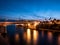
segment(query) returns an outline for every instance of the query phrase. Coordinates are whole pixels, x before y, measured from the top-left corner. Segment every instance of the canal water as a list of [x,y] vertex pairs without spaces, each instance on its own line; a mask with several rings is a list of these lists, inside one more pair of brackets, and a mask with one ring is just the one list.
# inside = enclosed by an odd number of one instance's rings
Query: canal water
[[17,28],[17,30],[15,25],[10,25],[8,26],[7,27],[7,34],[9,41],[8,41],[10,45],[60,45],[60,33],[58,32],[43,31],[33,30],[32,30],[28,28],[29,29],[24,29],[21,27],[22,28]]

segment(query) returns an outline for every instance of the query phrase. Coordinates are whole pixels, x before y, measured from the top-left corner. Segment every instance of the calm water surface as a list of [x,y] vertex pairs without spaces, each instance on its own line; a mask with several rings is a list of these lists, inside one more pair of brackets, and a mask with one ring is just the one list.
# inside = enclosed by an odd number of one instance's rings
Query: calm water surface
[[60,33],[56,32],[44,31],[40,31],[36,30],[26,29],[26,31],[24,31],[24,29],[19,28],[17,30],[15,25],[10,25],[12,26],[7,26],[7,32],[10,45],[60,45]]

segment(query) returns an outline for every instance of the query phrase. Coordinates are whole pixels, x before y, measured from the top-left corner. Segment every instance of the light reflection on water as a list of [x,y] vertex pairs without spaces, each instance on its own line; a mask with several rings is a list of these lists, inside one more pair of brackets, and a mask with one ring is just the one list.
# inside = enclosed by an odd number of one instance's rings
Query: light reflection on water
[[44,31],[42,31],[42,39],[44,36]]
[[[27,44],[27,45],[31,45],[31,43],[33,43],[32,45],[55,45],[57,44],[60,45],[60,35],[59,35],[60,33],[58,34],[58,32],[53,32],[53,31],[51,32],[50,31],[42,31],[42,30],[41,31],[40,30],[31,30],[31,29],[26,29],[25,31],[24,28],[19,28],[18,26],[17,29],[15,29],[16,28],[15,25],[10,25],[10,26],[7,26],[7,29],[6,30],[7,30],[8,39],[10,44],[11,43],[12,45],[14,44],[17,45],[17,44],[15,44],[17,42],[18,43],[18,45],[23,45],[23,44],[26,45]],[[18,30],[16,31],[16,30]],[[15,42],[15,41],[17,41]],[[12,44],[12,43],[14,43]],[[17,32],[17,33],[16,33]],[[38,43],[38,44],[37,44]]]
[[[41,38],[37,38],[39,37],[39,33],[41,33],[42,39],[44,39],[43,38],[45,35],[44,31],[38,32],[37,30],[26,29],[28,30],[24,31],[23,36],[24,41],[25,40],[27,45],[31,45],[32,39],[33,41],[33,45],[37,45],[37,42],[40,43],[42,43],[37,41],[40,40]],[[49,40],[45,42],[47,42],[51,45],[54,45],[52,44],[53,42],[53,36],[54,38],[53,32],[47,32],[46,36],[47,34],[47,40]],[[15,34],[15,41],[18,42],[20,38],[19,34],[17,34],[19,33]],[[60,34],[58,37],[58,45],[60,45]],[[45,41],[43,41],[43,42],[44,42]]]
[[38,35],[38,31],[37,30],[33,30],[33,41],[34,45],[38,44],[37,43]]
[[[36,45],[37,43],[38,35],[38,31],[36,30],[31,31],[30,29],[27,29],[27,34],[26,33],[24,34],[25,36],[24,36],[26,40],[26,35],[27,35],[27,43],[30,44],[31,42],[31,35],[33,35],[32,41],[33,39],[33,44]],[[34,33],[31,33],[32,32]]]
[[18,42],[20,37],[19,36],[18,32],[16,35],[15,33],[15,41]]
[[48,36],[47,34],[49,42],[52,42],[53,38],[52,40],[53,36],[52,32],[48,32]]
[[27,29],[27,43],[30,44],[31,38],[31,30],[29,29]]
[[24,41],[25,39],[25,42],[27,37],[25,36],[27,36],[25,31],[23,34]]
[[58,37],[58,45],[60,45],[60,34]]

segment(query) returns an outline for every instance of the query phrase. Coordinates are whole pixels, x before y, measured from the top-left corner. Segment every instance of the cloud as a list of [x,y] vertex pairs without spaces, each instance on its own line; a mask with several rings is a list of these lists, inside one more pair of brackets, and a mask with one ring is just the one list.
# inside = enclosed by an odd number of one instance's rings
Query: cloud
[[60,19],[60,11],[55,11],[49,10],[47,11],[42,11],[32,13],[36,15],[35,16],[48,18],[50,17]]
[[[37,19],[37,20],[41,19],[45,19],[45,18],[49,19],[50,17],[58,19],[60,19],[60,11],[56,11],[48,10],[46,11],[36,11],[30,12],[26,13],[28,12],[24,13],[11,13],[0,15],[0,17],[3,16],[4,17],[8,17],[9,18],[10,17],[12,19],[20,19],[18,18],[25,19]],[[7,13],[7,12],[6,11],[6,13]]]
[[49,17],[60,19],[60,11],[54,11],[48,10],[50,11],[42,11],[29,13],[24,13],[21,15],[19,16],[26,19],[40,19],[51,18]]

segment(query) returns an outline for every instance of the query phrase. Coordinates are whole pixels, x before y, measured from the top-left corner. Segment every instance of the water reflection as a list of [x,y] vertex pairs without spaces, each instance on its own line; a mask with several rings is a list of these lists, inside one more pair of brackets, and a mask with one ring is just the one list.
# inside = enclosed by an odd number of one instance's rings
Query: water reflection
[[15,41],[18,42],[20,37],[19,36],[18,32],[16,35],[15,33]]
[[37,45],[38,33],[38,31],[34,30],[33,31],[33,44],[36,45]]
[[26,35],[27,37],[26,33],[27,32],[24,32],[23,37],[26,42]]
[[[53,33],[53,32],[48,32],[48,31],[40,31],[38,32],[38,30],[31,30],[31,29],[28,29],[26,31],[24,31],[24,28],[23,31],[19,28],[18,32],[15,32],[15,26],[9,26],[9,27],[7,27],[7,34],[8,34],[8,37],[11,44],[14,45],[15,44],[15,45],[23,45],[23,44],[26,45],[27,44],[27,45],[56,45],[56,42],[58,42],[58,45],[60,45],[60,35],[58,36],[58,39],[57,36],[56,36],[57,34],[55,32]],[[14,35],[16,36],[14,37]],[[14,38],[16,39],[14,40]],[[57,37],[57,40],[56,40]],[[17,33],[15,34],[15,33]],[[17,41],[15,42],[15,41]],[[12,44],[13,43],[13,44]],[[32,44],[33,43],[33,44]]]
[[42,39],[44,36],[44,31],[42,31]]
[[51,42],[52,42],[53,35],[52,32],[48,32],[48,41]]
[[31,30],[29,29],[27,29],[27,43],[30,44],[31,38]]
[[60,45],[60,34],[58,37],[58,45]]

